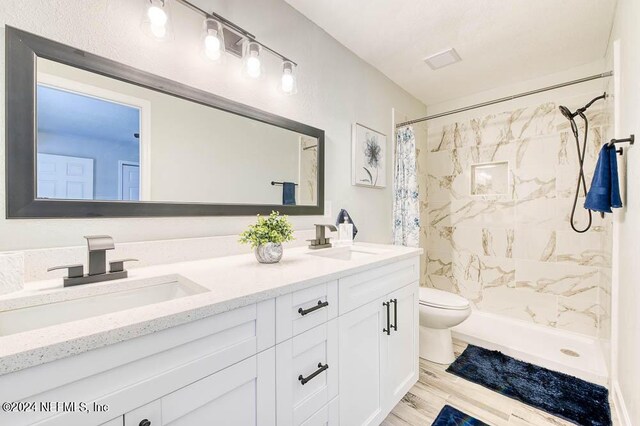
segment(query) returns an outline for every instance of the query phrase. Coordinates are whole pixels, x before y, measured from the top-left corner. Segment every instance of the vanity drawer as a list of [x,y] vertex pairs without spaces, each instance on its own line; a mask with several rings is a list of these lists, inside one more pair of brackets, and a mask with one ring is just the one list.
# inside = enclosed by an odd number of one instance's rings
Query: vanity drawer
[[336,397],[326,405],[304,422],[301,426],[337,426],[339,423],[339,402],[338,397]]
[[129,412],[124,415],[124,426],[135,426],[144,425],[148,423],[150,426],[162,424],[162,409],[161,400],[156,400],[152,402]]
[[281,342],[326,322],[331,319],[336,318],[338,311],[338,299],[337,280],[328,282],[281,296],[276,299],[276,341]]
[[277,407],[277,425],[282,426],[301,425],[310,418],[330,401],[338,395],[338,329],[337,318],[305,332],[276,346],[276,381]]
[[340,302],[339,313],[341,315],[372,301],[384,296],[389,293],[419,280],[420,267],[419,266],[419,256],[415,258],[404,260],[356,274],[343,278],[339,279],[339,298]]

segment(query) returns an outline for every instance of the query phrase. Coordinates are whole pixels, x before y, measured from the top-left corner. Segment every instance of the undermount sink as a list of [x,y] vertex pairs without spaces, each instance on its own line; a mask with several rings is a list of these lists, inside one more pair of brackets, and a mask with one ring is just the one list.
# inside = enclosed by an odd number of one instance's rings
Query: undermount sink
[[209,290],[178,276],[173,276],[171,281],[129,288],[97,295],[82,295],[88,292],[78,289],[80,294],[73,299],[9,310],[0,312],[0,336],[4,336],[102,315],[177,299],[209,291]]
[[310,255],[322,257],[332,258],[340,260],[357,260],[384,253],[384,250],[371,249],[351,246],[352,247],[339,247],[324,249],[319,249],[315,252],[309,253]]

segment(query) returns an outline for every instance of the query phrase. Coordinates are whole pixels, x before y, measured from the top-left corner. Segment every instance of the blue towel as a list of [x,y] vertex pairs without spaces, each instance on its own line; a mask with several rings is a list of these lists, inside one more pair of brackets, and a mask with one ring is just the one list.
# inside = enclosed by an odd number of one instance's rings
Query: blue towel
[[289,182],[283,182],[283,205],[296,205],[295,190],[295,183]]
[[339,224],[344,223],[344,218],[346,215],[347,219],[347,222],[353,225],[353,237],[355,240],[355,237],[358,232],[357,228],[348,212],[344,209],[341,209],[339,213],[338,217],[336,221],[336,226],[339,226]]
[[612,213],[611,208],[618,208],[622,207],[619,188],[616,152],[615,146],[610,148],[605,144],[601,149],[591,185],[591,187],[587,195],[584,206],[587,209],[604,213]]

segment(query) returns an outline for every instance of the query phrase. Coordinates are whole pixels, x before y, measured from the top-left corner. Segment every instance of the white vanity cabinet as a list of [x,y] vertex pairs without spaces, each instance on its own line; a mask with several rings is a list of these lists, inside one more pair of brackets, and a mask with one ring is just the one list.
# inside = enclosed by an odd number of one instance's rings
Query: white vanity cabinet
[[272,426],[276,425],[275,374],[274,366],[275,358],[275,349],[271,348],[254,356],[239,362],[219,372],[206,377],[165,396],[135,409],[100,426],[185,426],[218,424],[223,425],[251,425]]
[[276,374],[277,418],[279,426],[286,426],[301,425],[338,395],[338,329],[337,318],[325,323],[276,346]]
[[[0,376],[0,401],[66,402],[81,401],[108,407],[106,411],[92,411],[88,413],[37,410],[27,413],[0,413],[0,424],[18,426],[36,424],[46,426],[91,426],[113,421],[114,417],[123,415],[127,426],[131,424],[138,426],[142,420],[154,418],[150,426],[178,423],[179,419],[205,412],[211,406],[235,406],[224,401],[239,401],[251,393],[255,396],[234,408],[243,414],[252,413],[254,421],[246,425],[275,425],[275,416],[267,414],[263,419],[258,417],[266,412],[275,413],[275,301],[271,299],[118,343],[52,362]],[[243,366],[239,374],[233,374],[239,364]],[[180,402],[184,403],[181,410],[177,408]]]
[[196,425],[283,426],[350,426],[379,424],[418,379],[418,288],[419,262],[416,256],[387,262],[381,266],[345,271],[336,279],[318,280],[312,285],[265,300],[140,336],[0,376],[0,401],[80,401],[107,406],[109,410],[87,413],[33,411],[28,413],[0,413],[0,423],[15,426],[37,424],[43,426],[174,426]]
[[[339,317],[340,406],[340,423],[344,425],[378,425],[418,379],[418,266],[417,260],[398,263],[350,277],[345,278],[345,287],[340,290],[348,293],[345,298],[353,309]],[[355,295],[366,293],[367,288],[382,296],[357,307]]]
[[124,418],[123,416],[119,416],[119,417],[113,419],[107,422],[101,424],[100,426],[123,426]]
[[185,426],[219,424],[224,425],[261,425],[272,426],[276,424],[274,387],[275,373],[273,368],[274,362],[274,347],[169,394],[153,402],[124,415],[124,426]]
[[385,335],[387,342],[386,364],[383,370],[383,386],[385,407],[383,411],[388,414],[418,380],[419,372],[419,314],[418,306],[419,302],[419,291],[418,284],[414,283],[388,294],[391,302],[390,309],[394,326],[389,335]]

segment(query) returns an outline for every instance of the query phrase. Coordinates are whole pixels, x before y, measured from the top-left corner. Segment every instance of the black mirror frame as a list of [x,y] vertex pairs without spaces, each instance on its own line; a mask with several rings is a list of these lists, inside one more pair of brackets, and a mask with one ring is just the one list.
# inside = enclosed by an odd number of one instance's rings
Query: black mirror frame
[[[324,131],[286,118],[282,117],[161,77],[7,26],[6,31],[6,97],[5,101],[6,119],[6,214],[8,219],[19,218],[82,218],[139,217],[218,216],[249,216],[259,214],[268,214],[273,210],[289,215],[324,215]],[[99,201],[55,200],[36,199],[36,69],[38,57],[50,60],[137,85],[306,135],[318,138],[318,159],[317,206],[182,203]]]

